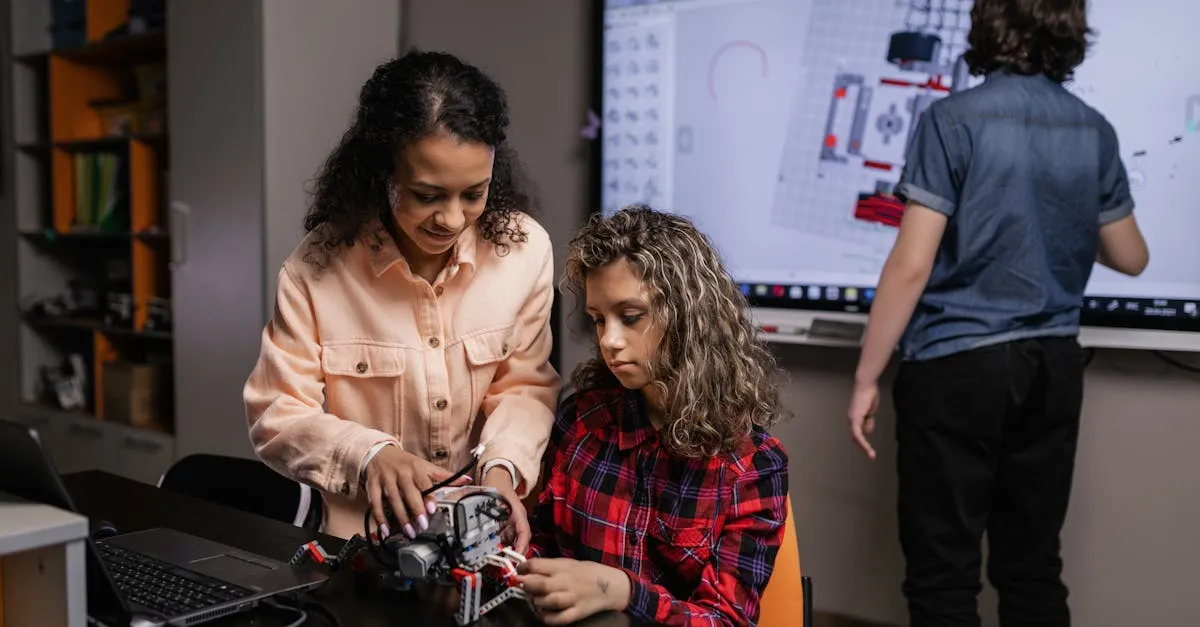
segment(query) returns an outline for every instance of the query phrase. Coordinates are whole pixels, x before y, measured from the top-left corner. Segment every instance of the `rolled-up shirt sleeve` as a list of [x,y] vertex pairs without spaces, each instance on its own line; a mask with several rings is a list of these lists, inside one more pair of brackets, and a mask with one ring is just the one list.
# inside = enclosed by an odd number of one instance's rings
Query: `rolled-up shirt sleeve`
[[958,127],[951,120],[947,120],[935,103],[928,108],[918,122],[895,193],[897,197],[907,202],[918,203],[950,218],[957,211],[965,172],[965,161],[962,148],[958,141]]
[[1106,225],[1131,215],[1135,206],[1126,169],[1120,155],[1119,142],[1114,129],[1106,124],[1101,135],[1101,171],[1099,209],[1099,224]]

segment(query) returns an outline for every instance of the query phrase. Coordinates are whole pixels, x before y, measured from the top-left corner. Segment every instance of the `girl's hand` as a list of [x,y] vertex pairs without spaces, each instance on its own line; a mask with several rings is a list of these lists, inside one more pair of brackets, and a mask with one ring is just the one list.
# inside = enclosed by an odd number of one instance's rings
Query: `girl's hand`
[[[453,474],[396,446],[384,446],[368,464],[366,471],[366,487],[373,518],[380,529],[381,540],[391,534],[384,510],[385,504],[389,507],[399,527],[410,539],[428,527],[428,516],[435,512],[435,503],[431,497],[422,497],[421,492],[448,478]],[[469,475],[456,479],[456,486],[470,482]]]
[[567,559],[531,558],[518,568],[526,594],[538,616],[547,624],[554,625],[570,624],[602,611],[623,611],[628,605],[631,593],[631,586],[627,575],[622,571],[598,563]]

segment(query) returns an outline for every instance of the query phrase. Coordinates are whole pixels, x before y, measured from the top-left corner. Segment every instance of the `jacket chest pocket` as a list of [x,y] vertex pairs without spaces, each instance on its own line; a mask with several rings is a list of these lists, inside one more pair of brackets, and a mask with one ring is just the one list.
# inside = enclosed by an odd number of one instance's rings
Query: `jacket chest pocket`
[[657,518],[651,523],[649,531],[654,541],[654,550],[661,560],[664,570],[678,573],[680,580],[691,583],[697,580],[712,557],[713,545],[713,530],[709,521],[693,520],[685,522],[676,521],[668,522],[662,518]]
[[480,407],[501,363],[512,353],[515,347],[515,324],[500,328],[477,332],[464,337],[463,342],[471,383],[472,407]]
[[403,378],[406,368],[408,348],[362,343],[340,343],[322,347],[321,366],[325,379],[326,411],[343,419],[361,423],[400,436],[400,415],[403,405],[404,391]]

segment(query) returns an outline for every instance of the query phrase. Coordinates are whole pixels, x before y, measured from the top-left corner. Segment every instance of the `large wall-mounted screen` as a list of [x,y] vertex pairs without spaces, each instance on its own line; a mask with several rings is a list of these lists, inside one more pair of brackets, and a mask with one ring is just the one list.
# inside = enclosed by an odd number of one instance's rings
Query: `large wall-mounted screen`
[[[892,195],[916,121],[931,102],[978,83],[963,64],[972,0],[606,0],[603,10],[600,199],[604,211],[639,202],[690,216],[714,239],[729,267],[757,308],[798,312],[867,312],[883,262],[893,243],[903,207]],[[1098,41],[1068,88],[1101,111],[1115,125],[1137,205],[1136,213],[1151,248],[1152,263],[1141,277],[1127,278],[1097,265],[1082,306],[1084,325],[1115,329],[1114,345],[1139,346],[1120,336],[1122,328],[1200,333],[1200,44],[1186,15],[1194,13],[1192,0],[1096,0],[1088,4]],[[1199,336],[1172,332],[1145,346],[1172,349],[1172,338],[1200,345]]]

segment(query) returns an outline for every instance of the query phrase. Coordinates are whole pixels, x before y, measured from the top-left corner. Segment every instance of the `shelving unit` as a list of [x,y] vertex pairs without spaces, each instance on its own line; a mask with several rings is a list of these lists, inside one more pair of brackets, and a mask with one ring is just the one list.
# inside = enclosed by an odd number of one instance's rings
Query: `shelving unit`
[[54,435],[88,441],[144,433],[161,453],[150,462],[155,466],[169,464],[173,456],[174,415],[172,361],[170,238],[166,214],[169,159],[166,26],[162,17],[149,14],[152,3],[139,0],[12,0],[10,10],[13,188],[7,191],[16,225],[21,417]]
[[[252,456],[240,392],[259,353],[263,326],[270,312],[279,265],[299,239],[306,206],[305,187],[345,128],[361,86],[380,61],[398,54],[399,3],[395,0],[356,0],[353,11],[326,0],[9,0],[0,3],[0,93],[6,128],[0,130],[4,176],[0,184],[0,295],[10,303],[0,307],[0,418],[14,418],[37,429],[60,472],[99,469],[153,484],[177,458],[196,453]],[[95,152],[118,155],[121,166],[108,165],[120,213],[100,222],[78,202],[78,158]],[[138,86],[147,83],[143,66],[166,67],[151,84],[157,108],[119,137],[105,133],[109,114],[143,110],[114,103],[144,100]],[[46,313],[31,307],[35,302],[73,292],[77,301],[98,301],[97,292],[121,294],[127,315],[107,317],[96,307]],[[63,388],[66,405],[44,392],[43,373],[74,356],[87,378],[82,389]],[[133,33],[120,31],[130,12],[150,5],[165,8],[166,18]],[[81,19],[55,19],[55,11],[70,5]],[[130,422],[131,406],[142,419]]]

